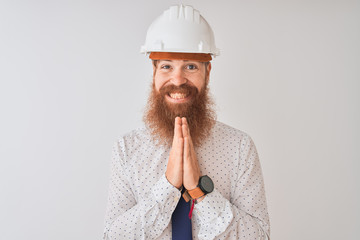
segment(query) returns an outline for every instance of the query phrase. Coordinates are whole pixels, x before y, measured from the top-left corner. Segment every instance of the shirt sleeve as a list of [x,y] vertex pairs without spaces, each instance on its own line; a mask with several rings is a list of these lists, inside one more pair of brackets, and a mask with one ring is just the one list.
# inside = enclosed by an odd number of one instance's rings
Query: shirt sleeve
[[108,204],[105,219],[104,239],[108,240],[131,239],[154,239],[160,236],[171,220],[171,216],[181,196],[180,191],[169,183],[164,174],[142,198],[137,202],[131,188],[131,183],[128,181],[126,168],[122,156],[118,142],[113,149],[110,178]]
[[270,231],[270,227],[264,188],[264,183],[260,164],[257,152],[254,144],[250,137],[247,137],[240,142],[240,161],[245,161],[246,164],[239,164],[238,175],[236,178],[236,187],[232,192],[230,200],[224,198],[216,188],[195,206],[195,214],[199,220],[200,228],[198,235],[198,239],[213,239],[216,237],[219,239],[240,239],[244,240],[255,239],[269,239]]

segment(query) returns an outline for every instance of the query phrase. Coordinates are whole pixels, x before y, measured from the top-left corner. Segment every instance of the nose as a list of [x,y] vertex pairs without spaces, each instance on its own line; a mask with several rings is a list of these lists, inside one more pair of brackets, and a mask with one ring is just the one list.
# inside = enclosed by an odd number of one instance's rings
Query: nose
[[172,84],[176,85],[174,86],[179,86],[187,82],[187,79],[183,69],[181,68],[177,68],[172,71],[172,73],[171,80],[170,80]]

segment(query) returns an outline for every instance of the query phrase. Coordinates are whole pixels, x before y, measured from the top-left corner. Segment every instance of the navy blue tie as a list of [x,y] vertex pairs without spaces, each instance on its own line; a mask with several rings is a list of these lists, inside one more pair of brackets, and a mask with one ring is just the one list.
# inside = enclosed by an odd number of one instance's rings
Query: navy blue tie
[[191,220],[189,217],[190,205],[191,201],[187,202],[185,201],[183,197],[181,197],[179,201],[177,206],[172,215],[172,240],[191,240],[192,238],[192,233]]

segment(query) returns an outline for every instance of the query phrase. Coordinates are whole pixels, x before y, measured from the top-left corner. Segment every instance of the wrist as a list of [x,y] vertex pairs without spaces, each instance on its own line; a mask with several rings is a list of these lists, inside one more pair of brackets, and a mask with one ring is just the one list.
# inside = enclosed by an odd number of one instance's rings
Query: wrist
[[184,184],[185,189],[190,191],[198,187],[200,176],[195,176],[191,177],[187,176],[184,176],[184,180],[186,179],[186,181],[184,181]]
[[195,185],[190,185],[186,187],[184,186],[186,190],[190,191],[196,189],[198,186],[198,184],[193,184]]
[[212,192],[214,188],[214,186],[212,180],[206,175],[205,175],[201,177],[200,176],[198,185],[194,188],[190,190],[187,188],[185,189],[188,189],[184,192],[183,197],[187,203],[190,200],[198,200],[199,202],[202,201],[205,195]]

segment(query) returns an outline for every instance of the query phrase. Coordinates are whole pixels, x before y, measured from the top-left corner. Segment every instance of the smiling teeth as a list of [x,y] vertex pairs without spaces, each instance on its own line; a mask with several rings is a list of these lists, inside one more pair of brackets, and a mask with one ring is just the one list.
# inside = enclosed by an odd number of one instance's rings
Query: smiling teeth
[[182,93],[170,93],[170,97],[174,99],[184,99],[186,96],[186,94]]

